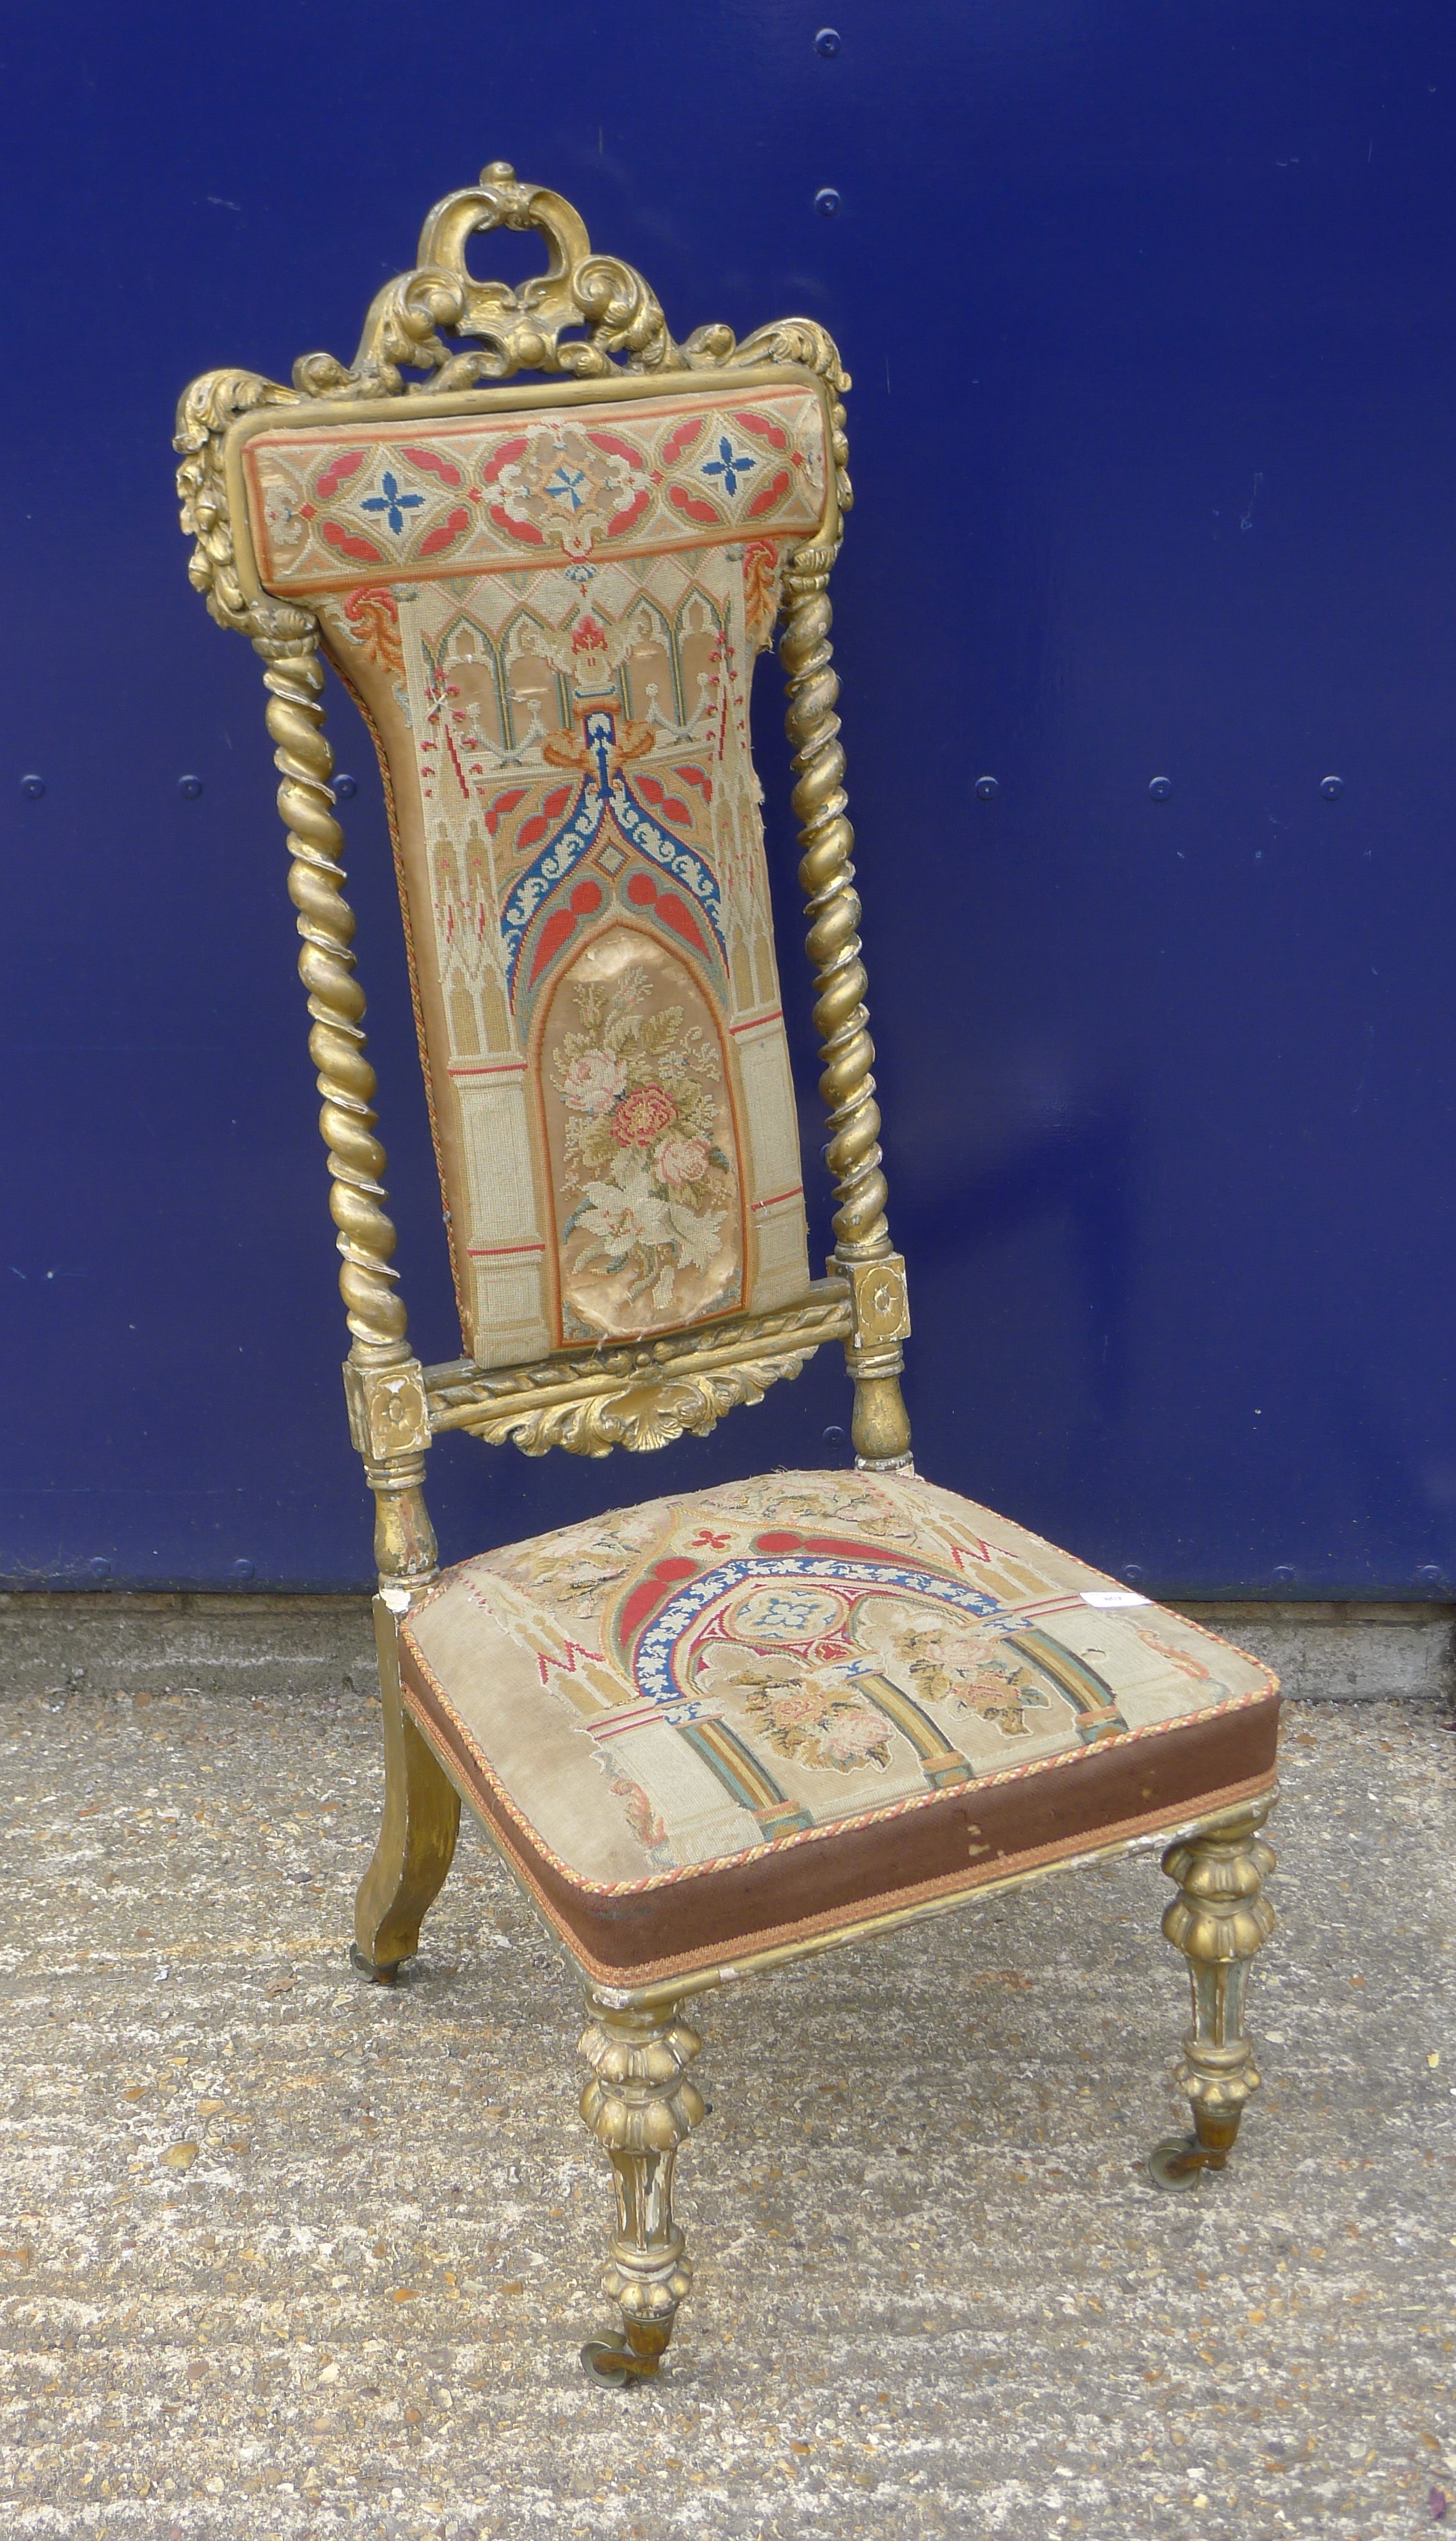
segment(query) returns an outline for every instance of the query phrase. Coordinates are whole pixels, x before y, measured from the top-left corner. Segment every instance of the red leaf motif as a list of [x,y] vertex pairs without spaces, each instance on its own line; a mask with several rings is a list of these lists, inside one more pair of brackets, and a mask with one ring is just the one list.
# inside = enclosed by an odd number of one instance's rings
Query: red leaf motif
[[681,765],[673,771],[680,782],[692,785],[702,792],[706,800],[711,802],[713,791],[712,782],[704,770],[694,765]]
[[637,492],[623,509],[609,516],[605,526],[605,533],[608,537],[621,535],[638,520],[648,507],[651,496],[646,488]]
[[650,774],[643,774],[637,780],[637,788],[641,795],[660,811],[663,817],[671,821],[684,822],[690,818],[689,807],[676,797],[668,795],[660,782]]
[[734,410],[732,419],[743,431],[768,444],[777,451],[784,452],[790,448],[789,436],[782,426],[766,415],[746,410]]
[[499,823],[525,799],[526,789],[519,788],[505,791],[495,797],[485,815],[485,825],[493,838],[497,834]]
[[545,544],[543,533],[531,523],[515,520],[502,505],[490,505],[489,510],[491,519],[511,537],[520,542],[538,544]]
[[875,1552],[873,1548],[857,1540],[803,1535],[792,1531],[772,1530],[760,1534],[754,1541],[754,1550],[767,1555],[780,1555],[800,1552],[824,1556],[884,1561],[883,1551]]
[[469,514],[463,505],[453,508],[446,519],[427,535],[421,543],[420,553],[422,557],[439,554],[451,545],[469,525]]
[[571,799],[574,789],[570,784],[553,789],[544,799],[540,812],[525,822],[520,829],[517,841],[518,848],[523,850],[534,844],[547,835],[566,808]]
[[354,452],[339,455],[329,463],[315,484],[314,492],[320,501],[329,501],[341,484],[364,465],[366,453]]
[[701,437],[708,420],[707,415],[689,416],[674,428],[662,445],[661,457],[664,467],[671,467]]
[[530,972],[529,984],[533,983],[575,930],[576,919],[568,910],[558,909],[548,917],[543,926]]
[[371,563],[382,561],[381,550],[366,538],[346,530],[339,524],[329,521],[322,524],[321,535],[324,541],[341,553],[357,560]]
[[482,480],[489,485],[495,483],[505,467],[521,457],[526,451],[527,441],[525,436],[516,436],[500,444],[482,469]]
[[701,930],[693,913],[687,905],[676,894],[666,893],[659,897],[656,912],[659,920],[670,928],[700,953],[705,953],[707,949]]
[[790,471],[781,469],[766,486],[762,487],[747,506],[749,517],[759,517],[773,509],[790,489],[793,481]]
[[628,1645],[648,1617],[681,1581],[696,1576],[698,1565],[683,1558],[667,1558],[658,1561],[626,1598],[616,1620],[615,1636],[622,1645]]
[[448,487],[457,487],[463,483],[462,471],[437,451],[421,446],[401,445],[401,454],[421,470],[438,477],[442,484]]
[[674,485],[668,488],[668,499],[675,509],[692,520],[714,526],[722,526],[723,516],[718,509],[701,496]]
[[633,465],[640,465],[644,455],[639,448],[617,435],[607,431],[594,429],[588,432],[586,438],[597,448],[611,455],[620,456]]

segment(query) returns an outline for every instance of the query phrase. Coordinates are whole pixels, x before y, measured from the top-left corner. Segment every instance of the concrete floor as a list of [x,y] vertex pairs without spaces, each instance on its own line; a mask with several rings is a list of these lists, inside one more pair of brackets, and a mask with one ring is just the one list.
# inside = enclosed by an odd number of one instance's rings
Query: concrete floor
[[155,2541],[305,2536],[1095,2536],[1095,2541],[1258,2541],[1303,2531],[1357,2541],[1456,2528],[1456,2082],[1453,1726],[1440,1706],[1294,1706],[1286,1716],[1279,1939],[1261,1960],[1254,2016],[1267,2079],[1231,2173],[1177,2201],[1149,2188],[1138,2157],[1179,2115],[1167,2074],[1183,2008],[1181,1968],[1156,1933],[1166,1884],[1148,1861],[1076,1876],[709,2002],[701,2075],[716,2109],[685,2157],[681,2205],[699,2277],[662,2383],[620,2396],[588,2387],[576,2350],[610,2315],[594,2289],[607,2207],[603,2169],[576,2116],[575,1996],[555,1953],[477,1835],[466,1836],[414,1981],[391,1995],[352,1978],[343,1951],[379,1799],[377,1707],[363,1690],[140,1690],[123,1666],[8,1703],[5,1847],[0,2516],[6,2535],[138,2534]]

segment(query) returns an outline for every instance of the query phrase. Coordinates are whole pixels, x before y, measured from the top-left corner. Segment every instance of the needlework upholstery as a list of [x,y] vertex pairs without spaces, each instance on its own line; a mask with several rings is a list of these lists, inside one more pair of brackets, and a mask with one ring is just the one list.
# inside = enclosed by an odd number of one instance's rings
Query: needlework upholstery
[[589,1967],[627,1978],[675,1970],[922,1894],[945,1894],[1269,1788],[1274,1779],[1277,1681],[1254,1660],[1000,1517],[909,1474],[787,1473],[640,1506],[485,1555],[450,1570],[401,1630],[404,1695],[548,1913]]
[[465,1345],[479,1366],[515,1365],[556,1348],[677,1330],[731,1311],[775,1309],[802,1295],[809,1279],[797,1130],[781,1006],[747,706],[752,661],[772,636],[784,558],[815,530],[826,506],[826,408],[811,384],[482,415],[283,426],[252,435],[243,460],[258,573],[267,592],[316,610],[325,650],[368,713],[387,770],[421,1032]]

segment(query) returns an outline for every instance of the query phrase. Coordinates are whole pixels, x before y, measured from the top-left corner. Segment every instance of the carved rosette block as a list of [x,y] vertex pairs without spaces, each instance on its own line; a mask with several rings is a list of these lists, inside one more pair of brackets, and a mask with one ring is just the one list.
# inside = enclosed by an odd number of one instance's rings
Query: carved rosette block
[[580,2050],[593,2070],[580,2101],[584,2121],[611,2159],[618,2214],[602,2287],[620,2308],[624,2326],[620,2339],[589,2343],[582,2355],[592,2377],[613,2383],[654,2374],[670,2338],[675,2312],[690,2289],[692,2271],[670,2206],[676,2151],[705,2114],[705,2104],[685,2069],[700,2052],[702,2040],[671,2006],[662,2011],[615,2009],[592,1997],[595,2016],[583,2034]]
[[1161,1866],[1180,1890],[1161,1921],[1164,1937],[1185,1956],[1190,1973],[1193,2017],[1177,2071],[1178,2082],[1191,2101],[1195,2132],[1193,2139],[1159,2145],[1149,2160],[1155,2182],[1164,2187],[1188,2186],[1204,2168],[1222,2168],[1234,2142],[1244,2107],[1260,2083],[1252,2047],[1244,2029],[1244,2000],[1249,1964],[1275,1930],[1275,1914],[1262,1889],[1276,1857],[1260,1831],[1273,1805],[1273,1795],[1257,1802],[1236,1821],[1168,1848]]

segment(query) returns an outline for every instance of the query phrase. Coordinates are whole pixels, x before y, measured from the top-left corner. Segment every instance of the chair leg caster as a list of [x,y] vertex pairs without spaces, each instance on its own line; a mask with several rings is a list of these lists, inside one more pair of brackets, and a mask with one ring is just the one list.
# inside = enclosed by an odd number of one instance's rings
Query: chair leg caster
[[368,1981],[380,1985],[391,1986],[396,1984],[403,1961],[382,1964],[376,1964],[366,1958],[356,1943],[350,1943],[349,1960],[356,1973]]
[[604,2339],[589,2341],[581,2350],[581,2360],[589,2380],[601,2387],[623,2389],[657,2375],[662,2352],[667,2342],[664,2334],[659,2345],[648,2351],[640,2350],[631,2343],[630,2333],[618,2333]]
[[1217,2111],[1204,2103],[1196,2103],[1194,2110],[1194,2133],[1161,2141],[1147,2157],[1147,2169],[1153,2184],[1164,2191],[1181,2192],[1194,2188],[1204,2171],[1222,2171],[1237,2139],[1243,2104]]
[[1210,2149],[1201,2143],[1195,2135],[1164,2139],[1147,2155],[1146,2167],[1153,2186],[1168,2192],[1186,2192],[1197,2186],[1201,2174],[1207,2169],[1223,2169],[1227,2153]]

